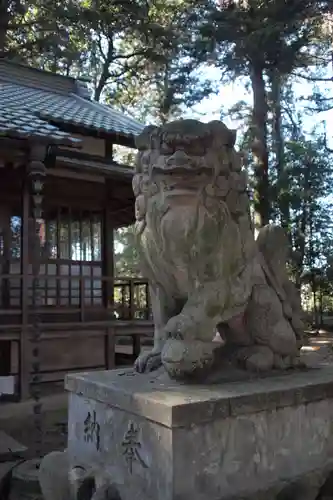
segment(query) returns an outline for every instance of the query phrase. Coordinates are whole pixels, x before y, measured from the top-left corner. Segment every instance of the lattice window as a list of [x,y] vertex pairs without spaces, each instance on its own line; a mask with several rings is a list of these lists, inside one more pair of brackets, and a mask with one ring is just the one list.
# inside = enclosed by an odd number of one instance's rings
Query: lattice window
[[46,243],[45,248],[46,257],[45,270],[48,277],[44,284],[45,293],[44,304],[50,306],[55,305],[65,307],[79,306],[82,299],[87,306],[102,305],[102,213],[64,209],[60,209],[45,222]]
[[21,234],[22,224],[21,217],[19,216],[13,216],[10,221],[11,237],[11,257],[14,259],[20,259],[21,255]]
[[[39,284],[39,302],[40,306],[80,307],[82,300],[86,306],[93,306],[102,305],[102,213],[65,209],[59,209],[54,212],[45,213],[46,218],[38,221],[41,250],[41,260]],[[11,236],[10,245],[10,263],[8,271],[13,277],[8,280],[4,280],[9,292],[9,306],[14,307],[19,307],[21,303],[21,279],[15,275],[21,275],[21,217],[15,216],[10,219]],[[32,280],[30,277],[28,296],[30,306],[32,303]],[[4,255],[4,238],[0,234],[0,255]],[[29,251],[29,275],[32,275],[31,251]]]

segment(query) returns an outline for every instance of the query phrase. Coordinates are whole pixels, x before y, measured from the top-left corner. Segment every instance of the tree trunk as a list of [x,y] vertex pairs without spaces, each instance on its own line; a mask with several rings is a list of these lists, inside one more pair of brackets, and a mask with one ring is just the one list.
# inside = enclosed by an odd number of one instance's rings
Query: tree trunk
[[[312,233],[311,226],[312,228],[311,215],[311,207],[308,200],[304,200],[300,208],[302,214],[299,223],[298,227],[296,230],[294,238],[294,244],[298,257],[295,263],[296,265],[295,273],[296,285],[300,290],[301,284],[301,278],[304,268],[305,259],[306,253],[306,235],[309,231],[309,238],[311,242]],[[309,173],[308,170],[306,174],[305,185],[305,189],[308,189],[309,181]],[[310,263],[311,268],[312,263]]]
[[171,110],[173,102],[173,98],[174,96],[172,90],[170,89],[169,68],[169,63],[167,62],[163,70],[163,79],[157,84],[159,88],[160,100],[158,104],[158,113],[159,123],[162,125],[166,123],[170,119],[171,115]]
[[107,54],[102,58],[103,62],[103,66],[101,74],[96,86],[94,94],[94,100],[99,102],[102,93],[105,87],[110,76],[110,70],[109,72],[110,65],[113,59],[114,53],[114,46],[113,41],[112,34],[113,33],[109,32],[108,43],[108,47]]
[[320,293],[319,298],[320,317],[320,322],[319,324],[321,328],[322,328],[324,324],[323,315],[323,290],[321,286],[319,292]]
[[284,141],[282,129],[282,111],[281,104],[282,90],[281,75],[276,71],[271,72],[271,87],[272,109],[273,116],[272,127],[272,143],[275,156],[275,163],[277,174],[277,203],[280,214],[281,225],[289,236],[290,220],[289,191],[288,189],[289,181],[288,176],[285,170],[284,153]]
[[97,86],[94,93],[94,99],[95,101],[99,101],[103,90],[106,84],[109,77],[109,72],[108,67],[110,66],[105,63],[103,63],[103,70],[98,81]]
[[269,223],[270,213],[269,187],[268,164],[267,131],[267,98],[263,70],[261,66],[253,64],[251,72],[251,79],[253,95],[253,106],[252,125],[253,143],[252,147],[255,163],[255,178],[254,199],[255,221],[255,230]]

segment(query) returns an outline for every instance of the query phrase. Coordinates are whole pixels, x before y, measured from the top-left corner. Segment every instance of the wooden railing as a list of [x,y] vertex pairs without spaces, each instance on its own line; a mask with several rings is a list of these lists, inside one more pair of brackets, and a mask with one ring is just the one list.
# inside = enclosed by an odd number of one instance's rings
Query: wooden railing
[[33,312],[48,316],[50,322],[51,316],[66,316],[66,321],[71,321],[70,316],[82,322],[96,320],[112,319],[127,320],[151,320],[151,315],[147,280],[140,278],[114,278],[99,276],[70,276],[48,275],[42,274],[38,276],[37,292],[38,296],[37,305],[37,310],[33,308],[33,276],[26,277],[16,274],[0,275],[0,323],[6,323],[5,317],[21,315],[25,309],[28,314]]
[[147,280],[140,278],[116,278],[113,283],[114,295],[114,304],[113,308],[116,316],[120,319],[143,319],[147,320],[151,319],[151,311],[149,297],[149,289]]

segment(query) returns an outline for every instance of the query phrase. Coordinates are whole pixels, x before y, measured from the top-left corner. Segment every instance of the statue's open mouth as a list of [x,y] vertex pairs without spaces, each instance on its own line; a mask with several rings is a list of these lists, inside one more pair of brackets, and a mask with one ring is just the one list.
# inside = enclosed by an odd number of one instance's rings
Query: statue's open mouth
[[167,192],[170,195],[186,195],[190,194],[193,195],[193,192],[197,192],[201,187],[207,183],[207,179],[211,178],[213,173],[212,169],[205,166],[200,162],[193,162],[189,161],[186,163],[180,163],[170,162],[162,166],[158,165],[154,165],[152,171],[152,175],[156,183],[163,185],[163,191]]
[[188,187],[186,188],[178,186],[173,186],[164,190],[167,196],[190,196],[192,197],[197,191],[197,189]]
[[190,177],[197,176],[212,174],[213,169],[209,167],[193,163],[187,164],[166,164],[162,166],[158,165],[154,165],[152,171],[153,169],[153,175],[155,174],[159,175],[160,174],[174,176],[178,175],[179,176],[183,176],[186,178]]
[[194,193],[198,192],[202,185],[202,175],[193,177],[192,175],[191,177],[180,175],[174,173],[169,175],[156,175],[155,181],[167,195],[189,195],[193,196],[193,192]]
[[164,156],[164,162],[154,164],[152,168],[152,176],[155,182],[161,186],[163,191],[169,196],[186,196],[191,195],[201,189],[213,175],[213,169],[207,165],[202,156],[189,156],[185,151],[177,150],[172,155]]

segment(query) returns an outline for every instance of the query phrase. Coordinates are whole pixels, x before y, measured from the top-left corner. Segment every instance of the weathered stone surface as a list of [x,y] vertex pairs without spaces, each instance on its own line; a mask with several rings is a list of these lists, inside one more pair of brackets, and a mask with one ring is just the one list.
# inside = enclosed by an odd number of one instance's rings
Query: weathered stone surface
[[[101,471],[104,483],[112,483],[122,500],[189,500],[216,500],[250,498],[281,498],[284,490],[287,499],[291,490],[299,492],[293,500],[315,499],[315,494],[324,482],[333,459],[332,423],[333,419],[333,368],[323,368],[290,375],[282,375],[259,380],[204,386],[187,386],[171,381],[163,374],[136,374],[131,369],[67,376],[66,387],[70,391],[68,452],[70,467],[79,465]],[[304,496],[304,489],[310,477],[312,482],[306,489],[308,497]]]
[[69,465],[67,452],[54,451],[44,457],[41,461],[38,474],[41,491],[45,500],[69,500],[71,497],[71,492],[69,478]]
[[12,472],[9,500],[16,500],[27,499],[42,500],[42,494],[39,481],[38,473],[39,459],[33,459],[31,460],[23,461],[14,468]]
[[0,430],[0,462],[4,462],[4,461],[19,457],[23,457],[26,451],[27,451],[27,447],[17,441],[5,432]]
[[[180,380],[194,379],[203,382],[213,372],[225,372],[229,367],[228,361],[248,371],[260,371],[281,370],[299,365],[299,350],[302,344],[303,326],[299,297],[286,272],[286,264],[288,243],[281,228],[268,226],[262,229],[256,243],[251,226],[246,172],[242,171],[239,154],[234,149],[236,133],[217,120],[206,124],[193,120],[179,120],[160,127],[148,126],[137,139],[138,155],[132,189],[136,197],[136,233],[141,254],[142,269],[150,284],[151,301],[155,326],[154,349],[150,352],[141,354],[135,366],[139,372],[150,371],[163,365],[171,377]],[[216,353],[216,343],[212,343],[216,329],[224,332],[225,348]]]

